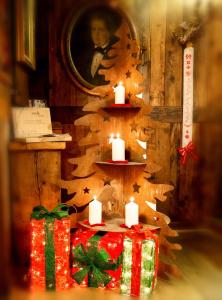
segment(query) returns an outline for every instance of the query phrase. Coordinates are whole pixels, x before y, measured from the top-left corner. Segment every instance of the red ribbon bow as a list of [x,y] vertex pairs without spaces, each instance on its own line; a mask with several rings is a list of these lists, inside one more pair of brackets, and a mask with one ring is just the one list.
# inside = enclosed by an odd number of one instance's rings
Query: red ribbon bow
[[155,239],[155,235],[153,234],[157,231],[156,230],[150,231],[152,230],[146,229],[144,231],[140,230],[144,227],[140,224],[136,225],[134,225],[129,228],[129,230],[124,234],[127,236],[132,239],[144,239],[151,238]]
[[199,156],[197,154],[195,145],[194,145],[191,140],[191,142],[190,142],[184,147],[182,147],[178,148],[178,151],[181,156],[181,160],[180,161],[182,165],[185,165],[187,161],[187,159],[189,156],[194,160],[198,160],[199,158]]
[[93,224],[91,225],[88,220],[84,220],[83,223],[86,225],[93,227],[101,226],[105,226],[105,224],[102,220],[102,223],[98,224],[100,223],[96,224]]

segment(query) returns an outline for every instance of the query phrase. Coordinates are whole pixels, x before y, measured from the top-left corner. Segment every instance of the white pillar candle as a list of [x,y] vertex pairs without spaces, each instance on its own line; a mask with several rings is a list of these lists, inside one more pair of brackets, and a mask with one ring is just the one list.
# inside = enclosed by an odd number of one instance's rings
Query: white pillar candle
[[186,48],[184,49],[183,66],[183,116],[182,137],[182,147],[185,147],[188,143],[192,141],[192,135],[193,113],[193,75],[194,53],[194,49],[192,46],[192,44],[188,44]]
[[125,159],[125,142],[124,140],[120,138],[119,134],[117,134],[117,138],[112,138],[111,144],[112,142],[112,160],[115,161],[124,161]]
[[117,85],[118,86],[114,88],[115,96],[115,104],[125,104],[125,87],[124,87],[122,82],[118,82],[120,83]]
[[96,199],[96,196],[94,196],[94,200],[89,204],[89,221],[90,225],[97,224],[101,224],[102,222],[102,203]]
[[127,227],[131,227],[133,225],[138,225],[139,221],[139,205],[134,202],[134,198],[132,196],[130,199],[130,202],[125,205],[125,224]]

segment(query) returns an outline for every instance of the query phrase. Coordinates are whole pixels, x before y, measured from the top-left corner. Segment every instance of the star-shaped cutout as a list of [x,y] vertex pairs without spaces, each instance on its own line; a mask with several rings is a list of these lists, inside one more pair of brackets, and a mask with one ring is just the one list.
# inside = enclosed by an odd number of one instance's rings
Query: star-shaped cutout
[[89,194],[90,189],[86,187],[83,189],[84,193],[85,194]]
[[105,123],[105,121],[110,121],[110,117],[108,115],[104,115],[103,119]]
[[131,49],[131,46],[128,42],[127,47],[128,50]]
[[133,185],[133,191],[139,193],[139,190],[141,186],[136,183]]
[[108,185],[111,186],[111,179],[110,178],[106,178],[102,181],[104,181],[104,186]]
[[134,123],[136,122],[134,120],[133,123],[130,124],[131,130],[132,133],[134,131],[137,132],[137,128],[138,124]]
[[126,78],[130,78],[131,76],[131,72],[129,70],[124,74],[126,74]]

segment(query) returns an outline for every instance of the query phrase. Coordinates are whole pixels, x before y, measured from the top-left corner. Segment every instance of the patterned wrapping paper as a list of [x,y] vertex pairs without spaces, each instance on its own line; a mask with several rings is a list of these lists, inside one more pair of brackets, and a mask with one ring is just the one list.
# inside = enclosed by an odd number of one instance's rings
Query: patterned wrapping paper
[[124,241],[123,262],[122,269],[121,288],[121,292],[128,295],[135,296],[142,296],[149,295],[152,291],[156,283],[157,274],[158,266],[158,255],[159,251],[158,242],[158,237],[150,232],[142,233],[136,232],[132,232],[125,235]]
[[[70,284],[70,267],[69,263],[70,253],[70,221],[68,217],[62,217],[57,220],[56,211],[58,211],[66,206],[61,205],[55,209],[52,213],[48,212],[46,209],[41,207],[40,219],[36,219],[32,214],[31,225],[31,266],[30,270],[31,280],[31,290],[61,290],[69,288]],[[62,215],[67,215],[63,210]]]
[[[104,287],[114,289],[119,288],[122,268],[121,261],[122,263],[123,239],[123,233],[106,232],[81,229],[78,229],[71,237],[71,243],[73,259],[73,264],[71,273],[73,278],[73,285],[76,286],[87,287],[85,286],[98,287]],[[78,254],[77,247],[82,249],[89,257],[89,259],[85,259],[80,263],[76,257]],[[84,269],[88,272],[85,277],[77,281],[75,279],[76,275],[78,278],[78,272]],[[96,255],[98,259],[98,253],[103,255],[102,261],[99,262],[94,260]],[[92,280],[93,278],[97,277],[96,280]],[[108,261],[108,267],[106,266]]]

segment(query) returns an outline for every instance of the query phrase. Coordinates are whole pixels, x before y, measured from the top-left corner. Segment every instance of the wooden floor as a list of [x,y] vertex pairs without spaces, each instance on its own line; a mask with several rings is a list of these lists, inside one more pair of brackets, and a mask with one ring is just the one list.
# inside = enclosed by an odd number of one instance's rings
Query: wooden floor
[[[208,230],[189,231],[181,231],[179,241],[183,246],[183,250],[177,254],[177,263],[181,268],[183,275],[183,279],[178,280],[174,279],[166,280],[159,280],[156,288],[150,300],[222,300],[222,235],[220,236]],[[129,300],[131,297],[124,296],[112,291],[105,291],[100,289],[80,288],[74,288],[66,292],[58,293],[54,293],[32,294],[26,291],[15,288],[11,291],[10,300],[76,300],[100,300],[104,299],[109,300]]]

